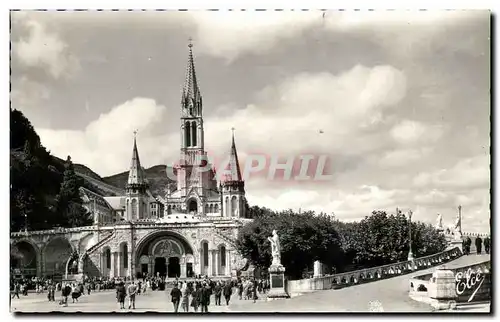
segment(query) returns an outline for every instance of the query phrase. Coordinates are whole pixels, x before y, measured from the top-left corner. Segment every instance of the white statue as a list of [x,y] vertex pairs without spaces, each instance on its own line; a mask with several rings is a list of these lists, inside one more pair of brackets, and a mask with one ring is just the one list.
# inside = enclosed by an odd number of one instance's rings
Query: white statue
[[455,223],[455,228],[454,226],[455,232],[459,235],[461,235],[461,216],[460,211],[457,215]]
[[438,213],[436,223],[436,227],[438,230],[442,230],[444,229],[443,227],[443,223],[442,216],[443,215],[439,214]]
[[270,237],[268,237],[268,241],[269,240],[271,244],[272,256],[273,257],[272,261],[272,265],[281,265],[281,257],[280,253],[281,249],[280,246],[279,237],[275,229],[272,233],[273,235]]

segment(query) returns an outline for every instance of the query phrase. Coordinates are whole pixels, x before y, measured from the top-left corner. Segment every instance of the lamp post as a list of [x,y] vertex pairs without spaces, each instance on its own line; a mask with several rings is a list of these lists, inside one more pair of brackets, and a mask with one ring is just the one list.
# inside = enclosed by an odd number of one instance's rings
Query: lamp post
[[28,231],[28,223],[27,214],[24,214],[25,219],[24,232],[27,233]]
[[411,223],[412,216],[412,212],[410,209],[408,214],[409,220],[409,247],[408,260],[411,261],[413,260],[412,243]]

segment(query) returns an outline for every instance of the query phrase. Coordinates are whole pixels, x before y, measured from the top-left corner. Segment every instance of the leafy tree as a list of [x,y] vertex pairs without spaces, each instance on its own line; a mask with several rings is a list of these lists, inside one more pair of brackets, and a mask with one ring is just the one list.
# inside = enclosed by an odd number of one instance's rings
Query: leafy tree
[[79,189],[83,181],[76,174],[69,155],[65,165],[65,169],[61,186],[60,191],[56,198],[56,212],[61,226],[70,227],[76,227],[90,225],[92,224],[92,220],[87,210],[83,207]]
[[237,245],[239,251],[256,266],[262,268],[268,268],[272,260],[270,244],[267,238],[272,235],[272,231],[276,229],[280,237],[282,263],[287,269],[286,274],[293,278],[301,278],[304,271],[310,269],[314,260],[320,260],[325,263],[335,264],[341,251],[339,238],[332,221],[328,216],[317,216],[312,212],[297,214],[290,210],[278,213],[262,211],[256,213],[267,214],[258,216],[253,221],[242,228],[238,236]]

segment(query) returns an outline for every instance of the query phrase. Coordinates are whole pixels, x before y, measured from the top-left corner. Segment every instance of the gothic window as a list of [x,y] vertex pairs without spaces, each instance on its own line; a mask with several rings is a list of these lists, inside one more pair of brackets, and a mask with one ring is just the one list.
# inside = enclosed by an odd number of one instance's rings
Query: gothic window
[[209,205],[207,203],[205,206],[205,213],[210,213]]
[[231,214],[234,218],[236,215],[236,211],[238,206],[237,204],[237,200],[236,196],[233,196],[231,200]]
[[111,267],[111,253],[109,248],[107,248],[105,252],[106,266],[107,269],[110,269]]
[[128,249],[127,244],[124,244],[123,247],[123,256],[124,266],[123,266],[126,270],[128,267]]
[[208,250],[208,244],[206,241],[202,243],[202,248],[203,260],[203,264],[204,266],[208,266],[209,265]]
[[229,214],[230,206],[229,200],[229,197],[226,197],[225,206],[225,210],[226,214],[230,215]]
[[131,212],[132,218],[130,219],[136,219],[137,217],[137,200],[135,199],[133,199],[131,203]]
[[191,124],[190,122],[186,122],[185,131],[185,138],[186,146],[189,147],[191,146]]
[[192,134],[192,146],[197,146],[197,127],[196,122],[192,122],[191,126]]
[[218,211],[218,204],[215,204],[214,207],[214,213],[218,213],[219,209]]
[[209,212],[212,213],[214,213],[214,207],[212,203],[209,208]]
[[226,267],[226,249],[224,245],[221,245],[219,249],[220,257],[220,266],[224,267],[225,265]]

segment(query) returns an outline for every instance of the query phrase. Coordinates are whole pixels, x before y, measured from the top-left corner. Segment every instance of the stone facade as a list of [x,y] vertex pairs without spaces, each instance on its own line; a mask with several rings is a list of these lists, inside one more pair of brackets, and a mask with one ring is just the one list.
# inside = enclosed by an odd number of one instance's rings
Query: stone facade
[[135,137],[129,174],[124,196],[100,196],[86,189],[81,190],[84,205],[94,216],[94,225],[87,227],[16,233],[11,233],[11,244],[26,260],[14,260],[14,266],[26,275],[49,276],[65,274],[71,255],[77,251],[79,255],[79,265],[84,274],[91,276],[130,277],[146,274],[172,277],[189,277],[197,274],[226,277],[232,276],[243,262],[235,247],[238,231],[245,221],[245,192],[233,136],[228,168],[223,171],[225,175],[218,184],[214,169],[209,165],[204,148],[204,132],[201,95],[197,83],[192,52],[190,44],[187,72],[181,103],[181,162],[175,166],[177,182],[167,188],[164,196],[152,196],[140,160]]

